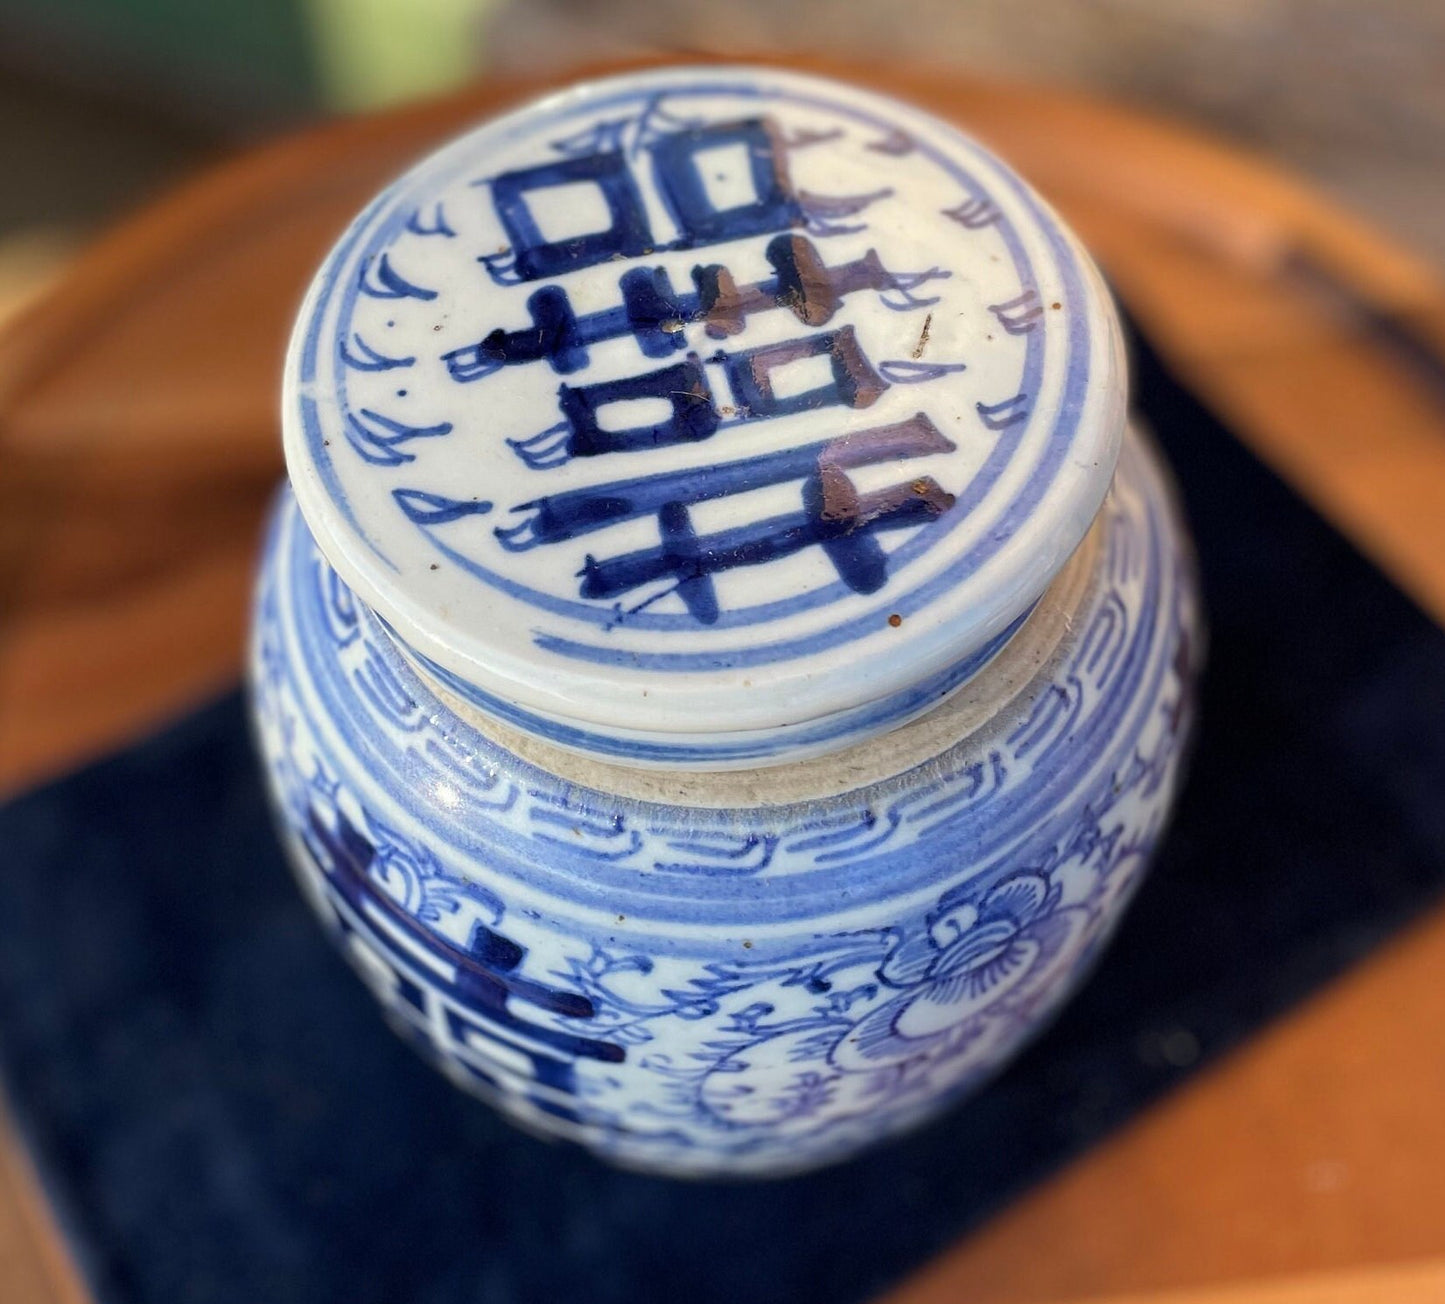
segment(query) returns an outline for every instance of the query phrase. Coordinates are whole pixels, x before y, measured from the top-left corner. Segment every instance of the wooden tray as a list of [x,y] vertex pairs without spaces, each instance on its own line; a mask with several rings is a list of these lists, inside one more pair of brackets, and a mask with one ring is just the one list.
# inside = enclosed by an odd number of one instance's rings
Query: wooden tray
[[[103,239],[0,337],[0,789],[14,791],[111,748],[235,681],[259,517],[281,473],[276,411],[281,348],[305,283],[334,236],[376,187],[436,141],[543,86],[499,81],[438,103],[326,126],[238,159],[193,183]],[[989,83],[941,70],[831,66],[818,69],[873,84],[952,117],[1005,155],[1058,205],[1099,257],[1124,300],[1198,392],[1437,618],[1445,622],[1445,410],[1435,344],[1445,340],[1445,292],[1435,272],[1269,166],[1184,129],[1052,90]],[[1069,1300],[1329,1270],[1265,1294],[1260,1286],[1215,1286],[1185,1299],[1445,1299],[1445,1053],[1424,1031],[1445,1026],[1445,920],[1439,918],[1174,1097],[940,1260],[896,1295],[897,1300]],[[10,1301],[84,1299],[20,1155],[0,1138],[0,1298]]]

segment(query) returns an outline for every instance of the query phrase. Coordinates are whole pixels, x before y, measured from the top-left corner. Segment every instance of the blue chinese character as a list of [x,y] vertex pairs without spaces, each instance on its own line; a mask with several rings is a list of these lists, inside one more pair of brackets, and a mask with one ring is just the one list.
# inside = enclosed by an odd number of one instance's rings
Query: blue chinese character
[[[693,354],[684,361],[647,374],[576,387],[564,385],[559,388],[559,403],[569,434],[565,449],[570,456],[592,456],[605,453],[648,449],[707,439],[717,430],[720,418],[700,360]],[[661,423],[618,430],[604,429],[597,418],[600,410],[611,403],[658,397],[670,404],[670,417]]]
[[[468,1032],[501,1042],[530,1061],[533,1081],[562,1092],[574,1092],[573,1064],[578,1057],[616,1063],[626,1059],[623,1046],[526,1020],[513,1011],[513,1001],[571,1019],[586,1020],[596,1016],[592,1000],[587,996],[535,982],[516,973],[527,952],[509,938],[477,922],[465,947],[426,928],[370,881],[370,867],[377,853],[369,840],[339,811],[333,832],[313,809],[309,814],[307,848],[336,898],[346,906],[346,914],[337,913],[338,926],[350,933],[363,926],[372,946],[388,956],[398,953],[403,960],[420,954],[430,958],[431,979],[461,1008],[446,1008],[450,1034],[465,1047]],[[425,1008],[426,992],[396,969],[397,995],[422,1012]]]
[[[625,155],[620,149],[573,156],[503,173],[490,182],[495,208],[512,246],[511,276],[525,282],[575,271],[616,258],[635,258],[659,246],[652,233],[646,207]],[[684,249],[800,226],[806,218],[788,179],[784,154],[769,119],[751,119],[740,122],[689,128],[664,136],[651,147],[654,179],[680,234],[667,248]],[[541,190],[587,183],[598,191],[608,212],[608,227],[557,240],[547,239],[528,199]],[[712,202],[702,172],[704,154],[733,147],[744,149],[753,198],[721,209]],[[486,255],[482,260],[497,277],[500,256]]]
[[[805,215],[792,189],[774,124],[766,117],[694,127],[667,135],[651,147],[655,181],[670,213],[682,233],[676,247],[688,247],[734,240],[802,225]],[[747,159],[753,199],[724,209],[715,207],[704,180],[702,155],[741,145]]]
[[[871,366],[858,343],[852,325],[834,331],[732,353],[720,352],[712,359],[722,365],[741,415],[748,419],[769,419],[838,404],[861,409],[872,405],[889,385]],[[772,382],[775,370],[813,356],[825,356],[830,364],[830,379],[823,384],[787,397],[779,397]]]
[[[921,411],[905,421],[735,462],[649,476],[560,493],[520,505],[532,514],[519,524],[495,531],[503,546],[514,552],[566,540],[632,519],[655,515],[659,525],[660,545],[611,558],[586,557],[580,593],[586,598],[613,599],[642,585],[671,577],[690,613],[702,623],[714,623],[720,614],[711,575],[741,566],[765,563],[811,546],[821,547],[845,584],[858,592],[876,592],[887,580],[887,557],[874,536],[878,531],[922,524],[946,511],[955,500],[930,475],[861,494],[847,473],[859,467],[953,451],[954,446]],[[692,505],[794,480],[802,483],[802,510],[701,537],[694,531],[687,511]]]
[[[559,275],[617,257],[632,258],[650,252],[652,240],[644,204],[626,160],[619,151],[568,158],[506,173],[492,180],[491,189],[496,210],[513,246],[516,275],[525,281]],[[592,183],[602,195],[611,223],[606,229],[550,242],[543,234],[528,202],[528,194],[543,189],[577,183]]]
[[[847,295],[862,290],[903,294],[936,272],[894,274],[883,266],[874,250],[839,266],[829,266],[811,241],[797,234],[775,236],[765,251],[775,275],[740,287],[725,266],[714,264],[692,268],[695,291],[675,291],[667,271],[660,266],[631,268],[620,277],[621,305],[578,317],[562,287],[548,285],[535,291],[526,302],[532,325],[516,330],[495,329],[481,341],[442,355],[452,377],[461,383],[482,379],[504,366],[525,364],[545,359],[559,374],[571,374],[587,367],[588,346],[632,334],[645,357],[664,358],[687,347],[682,327],[691,322],[705,322],[707,335],[719,340],[740,333],[751,315],[780,308],[790,311],[806,326],[818,327],[831,319]],[[908,308],[932,301],[906,299]]]
[[[507,442],[529,467],[540,470],[560,465],[570,458],[653,449],[710,438],[723,422],[700,358],[692,353],[685,360],[649,373],[581,386],[559,386],[559,406],[564,420],[536,435]],[[837,330],[733,353],[720,351],[707,360],[723,369],[735,396],[736,421],[769,419],[833,405],[861,408],[870,406],[887,389],[890,382],[874,370],[859,345],[851,325]],[[787,365],[817,356],[828,358],[831,376],[822,384],[792,396],[779,397],[774,385],[774,372]],[[661,399],[670,406],[669,416],[661,422],[619,429],[605,428],[599,414],[609,405],[643,399]]]

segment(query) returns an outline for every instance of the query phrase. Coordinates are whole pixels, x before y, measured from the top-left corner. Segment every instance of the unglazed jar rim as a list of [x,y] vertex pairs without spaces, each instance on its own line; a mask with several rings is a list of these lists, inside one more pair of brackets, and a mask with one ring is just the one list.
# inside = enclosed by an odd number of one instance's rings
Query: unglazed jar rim
[[[424,674],[486,714],[558,742],[558,728],[575,733],[577,750],[597,753],[596,738],[618,744],[599,753],[609,762],[712,769],[780,762],[840,748],[904,723],[952,693],[1007,642],[1086,536],[1112,479],[1123,431],[1126,386],[1124,356],[1116,317],[1097,268],[1048,207],[1007,169],[954,127],[891,97],[776,68],[711,65],[650,70],[592,82],[526,105],[445,147],[390,187],[352,224],[309,290],[287,353],[282,426],[290,475],[303,515],[326,558],[363,602],[387,624]],[[506,620],[466,627],[448,619],[435,565],[398,564],[371,545],[345,503],[338,504],[328,471],[323,350],[316,343],[332,287],[352,268],[359,237],[430,175],[462,167],[481,140],[515,131],[533,115],[558,112],[639,87],[658,91],[690,80],[725,86],[741,82],[846,99],[945,140],[1011,185],[1059,259],[1073,268],[1063,316],[1086,321],[1083,368],[1094,379],[1074,400],[1074,439],[1037,513],[993,551],[987,584],[966,573],[956,594],[945,585],[934,611],[899,618],[907,633],[891,653],[873,632],[861,645],[873,651],[762,678],[735,669],[712,675],[609,676],[582,662],[558,674],[523,637],[496,633]],[[750,752],[731,762],[719,758],[749,736],[768,742],[771,756]],[[634,745],[639,739],[660,750],[651,763]],[[909,693],[938,684],[936,693]]]

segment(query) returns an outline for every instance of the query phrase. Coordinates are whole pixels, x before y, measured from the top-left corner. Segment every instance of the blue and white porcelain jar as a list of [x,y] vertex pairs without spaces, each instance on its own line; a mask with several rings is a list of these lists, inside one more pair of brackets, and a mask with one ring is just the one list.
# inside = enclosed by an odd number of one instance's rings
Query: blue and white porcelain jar
[[251,671],[257,731],[290,853],[309,898],[396,1025],[453,1078],[523,1124],[627,1165],[678,1175],[776,1174],[837,1160],[931,1115],[991,1075],[1062,1004],[1107,940],[1158,842],[1176,784],[1199,640],[1187,548],[1154,452],[1126,423],[1126,368],[1112,303],[1087,255],[1028,186],[957,130],[901,102],[773,68],[706,67],[647,71],[580,86],[488,123],[418,165],[356,218],[314,280],[286,365],[283,426],[291,485],[276,508],[258,588]]

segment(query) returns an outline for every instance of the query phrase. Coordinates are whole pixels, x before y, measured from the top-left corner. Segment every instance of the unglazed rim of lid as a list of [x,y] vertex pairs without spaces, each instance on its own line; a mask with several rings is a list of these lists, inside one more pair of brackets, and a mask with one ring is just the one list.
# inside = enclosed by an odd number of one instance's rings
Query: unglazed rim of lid
[[301,309],[284,368],[283,429],[288,471],[303,514],[327,560],[424,668],[475,705],[567,746],[637,763],[735,766],[830,749],[904,722],[954,689],[1009,637],[1086,534],[1112,479],[1124,424],[1126,372],[1116,315],[1095,267],[1047,204],[1004,165],[955,128],[907,104],[845,84],[767,67],[704,66],[655,69],[585,83],[489,121],[422,161],[359,214],[318,272]]

